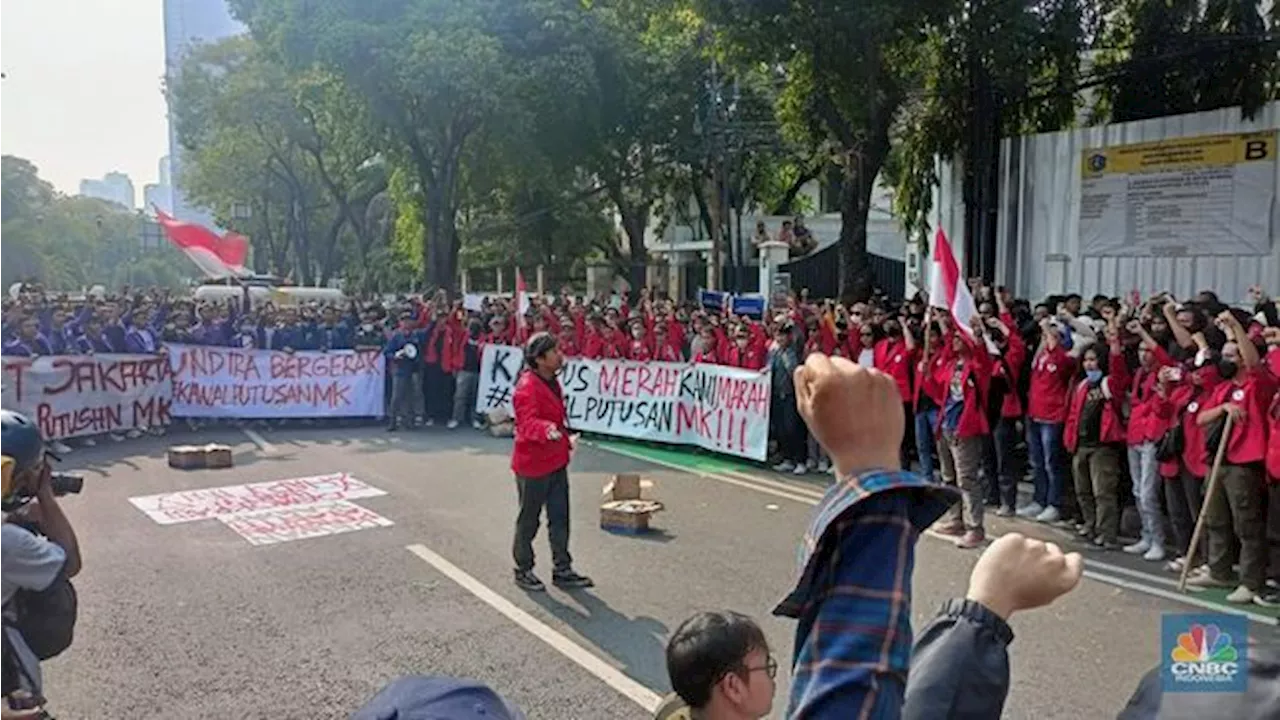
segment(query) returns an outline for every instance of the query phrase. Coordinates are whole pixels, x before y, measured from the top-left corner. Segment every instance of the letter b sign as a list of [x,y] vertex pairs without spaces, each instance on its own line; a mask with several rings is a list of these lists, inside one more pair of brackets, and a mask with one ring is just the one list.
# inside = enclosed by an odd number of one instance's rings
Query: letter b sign
[[1252,161],[1265,160],[1268,156],[1270,143],[1264,139],[1246,141],[1244,145],[1244,161]]

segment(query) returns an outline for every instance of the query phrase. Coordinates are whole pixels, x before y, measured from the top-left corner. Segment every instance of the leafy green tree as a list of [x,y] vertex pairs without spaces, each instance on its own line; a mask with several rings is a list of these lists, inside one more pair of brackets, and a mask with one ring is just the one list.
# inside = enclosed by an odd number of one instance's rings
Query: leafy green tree
[[346,265],[348,256],[367,264],[374,244],[381,236],[369,222],[369,204],[387,188],[388,169],[380,154],[382,142],[361,105],[336,76],[315,68],[291,74],[281,62],[267,55],[251,36],[239,36],[197,48],[185,59],[169,90],[175,112],[179,138],[188,151],[185,189],[192,200],[211,209],[221,225],[245,232],[253,240],[256,269],[294,277],[305,284],[326,282]]
[[1101,19],[1096,6],[1083,0],[972,0],[957,5],[949,17],[926,28],[923,39],[906,57],[914,86],[898,117],[894,135],[895,143],[886,174],[894,187],[894,211],[909,237],[928,250],[927,232],[932,192],[937,183],[935,168],[939,157],[955,161],[965,174],[963,179],[967,237],[994,237],[1000,139],[1012,135],[1059,130],[1072,124],[1077,110],[1076,88],[1080,80],[1080,67],[1089,39],[1096,36]]
[[1251,117],[1266,103],[1277,98],[1277,72],[1280,68],[1280,41],[1274,34],[1280,10],[1271,2],[1268,16],[1264,16],[1262,4],[1247,0],[1118,0],[1118,7],[1103,36],[1104,51],[1099,54],[1098,70],[1105,82],[1101,83],[1097,117],[1120,122],[1239,106],[1244,116]]
[[0,160],[3,170],[3,222],[0,228],[4,241],[0,248],[0,281],[6,287],[16,281],[35,280],[54,290],[75,291],[101,284],[111,286],[123,285],[179,287],[194,276],[194,268],[187,259],[152,232],[151,237],[161,243],[160,247],[144,247],[145,219],[141,214],[96,198],[63,196],[38,175],[36,167],[25,159],[6,155]]
[[815,144],[826,143],[840,172],[841,231],[839,241],[841,295],[846,299],[864,299],[870,296],[872,281],[866,246],[866,225],[874,183],[890,153],[890,131],[912,85],[916,47],[923,41],[927,28],[945,20],[954,4],[909,0],[863,0],[847,3],[804,2],[787,0],[694,0],[693,4],[713,26],[720,47],[733,62],[776,70],[783,88],[778,101],[778,118],[791,136]]
[[589,54],[582,49],[593,33],[581,23],[588,18],[579,3],[560,0],[398,0],[370,4],[361,0],[334,0],[320,4],[302,0],[235,0],[232,6],[253,31],[270,42],[289,67],[297,71],[320,67],[340,77],[353,96],[360,99],[373,123],[393,141],[388,158],[413,172],[416,198],[423,220],[422,264],[432,285],[451,287],[455,282],[460,239],[457,228],[467,154],[478,135],[495,123],[518,128],[524,119],[548,111],[549,98],[536,90],[556,83],[561,89],[555,109],[562,111],[579,105],[565,99],[587,94],[594,79]]

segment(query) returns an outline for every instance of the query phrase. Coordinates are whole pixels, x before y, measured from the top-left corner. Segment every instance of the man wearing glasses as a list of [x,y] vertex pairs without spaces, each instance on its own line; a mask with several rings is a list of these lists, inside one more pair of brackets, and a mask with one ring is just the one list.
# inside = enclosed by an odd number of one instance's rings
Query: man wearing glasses
[[767,641],[761,628],[747,616],[731,611],[698,613],[681,624],[670,639],[666,652],[668,672],[675,694],[667,699],[655,714],[656,720],[754,720],[767,716],[771,711],[778,665],[769,652]]

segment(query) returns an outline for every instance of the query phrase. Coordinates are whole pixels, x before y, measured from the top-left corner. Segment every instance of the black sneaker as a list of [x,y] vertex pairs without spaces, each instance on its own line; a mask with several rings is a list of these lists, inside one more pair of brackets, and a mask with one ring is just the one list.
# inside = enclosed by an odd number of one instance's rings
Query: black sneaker
[[577,589],[594,587],[594,583],[589,577],[581,575],[571,570],[562,572],[558,571],[553,574],[553,584],[562,589]]
[[517,586],[525,591],[534,592],[538,592],[545,591],[545,584],[530,571],[515,570],[514,574],[514,581]]

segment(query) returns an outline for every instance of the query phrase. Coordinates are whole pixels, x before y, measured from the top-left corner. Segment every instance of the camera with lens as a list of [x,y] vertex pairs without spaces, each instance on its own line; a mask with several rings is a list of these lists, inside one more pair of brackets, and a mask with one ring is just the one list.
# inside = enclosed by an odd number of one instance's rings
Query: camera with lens
[[[50,477],[50,486],[54,496],[61,497],[71,494],[78,494],[83,491],[84,479],[81,475],[66,473],[52,473]],[[13,512],[31,502],[35,497],[35,488],[28,487],[16,488],[2,503],[4,512]]]

